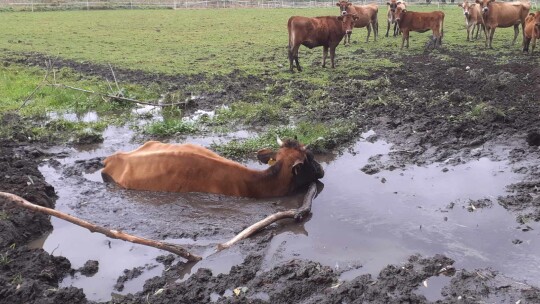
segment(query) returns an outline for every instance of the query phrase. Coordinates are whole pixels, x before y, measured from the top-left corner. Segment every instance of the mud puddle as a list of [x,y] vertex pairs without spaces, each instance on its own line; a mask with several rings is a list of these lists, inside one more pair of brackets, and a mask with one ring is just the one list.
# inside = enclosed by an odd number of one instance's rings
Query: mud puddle
[[[324,188],[314,202],[312,218],[302,225],[286,221],[275,227],[276,234],[267,246],[262,270],[267,270],[282,262],[297,258],[320,262],[342,272],[340,280],[349,280],[363,273],[376,274],[389,263],[398,264],[412,254],[432,255],[440,253],[456,260],[456,268],[490,267],[518,280],[534,284],[540,280],[540,245],[536,241],[540,225],[531,224],[532,230],[524,232],[517,228],[515,217],[497,204],[497,197],[506,194],[506,186],[520,180],[521,175],[512,172],[512,166],[520,165],[484,158],[457,165],[438,163],[423,167],[411,166],[391,171],[385,170],[371,175],[360,170],[374,158],[384,162],[393,146],[383,141],[369,142],[361,139],[353,150],[336,157],[318,157],[325,168]],[[155,193],[123,190],[102,183],[99,172],[86,165],[92,159],[109,155],[119,150],[127,151],[138,147],[140,143],[130,141],[134,133],[125,128],[110,127],[105,131],[103,144],[68,149],[60,147],[51,150],[65,157],[47,161],[40,168],[47,181],[54,186],[58,194],[57,209],[108,227],[143,236],[180,244],[207,258],[198,264],[185,266],[178,282],[185,280],[199,268],[210,268],[214,274],[227,273],[231,267],[242,262],[246,253],[236,247],[214,254],[215,246],[233,236],[246,226],[271,213],[294,207],[301,201],[301,196],[268,200],[251,200],[204,194]],[[112,293],[131,293],[141,290],[146,279],[160,275],[167,268],[155,259],[165,252],[104,237],[53,218],[54,231],[43,241],[45,250],[68,258],[76,270],[89,260],[98,260],[100,270],[91,278],[80,274],[64,279],[62,286],[82,287],[89,300],[100,301],[110,299]],[[436,301],[440,296],[440,290],[447,282],[434,279],[418,289],[418,293]],[[126,281],[121,291],[113,288],[120,276],[134,268],[142,269],[142,274]],[[194,138],[184,140],[208,146],[216,137]],[[254,161],[247,161],[246,166],[263,168]]]

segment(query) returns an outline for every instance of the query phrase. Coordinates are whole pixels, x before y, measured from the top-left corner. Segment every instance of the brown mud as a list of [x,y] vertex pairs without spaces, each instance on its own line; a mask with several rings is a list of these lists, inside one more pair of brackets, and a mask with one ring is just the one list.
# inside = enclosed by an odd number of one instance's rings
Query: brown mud
[[[486,59],[442,50],[451,60],[431,55],[397,56],[393,58],[406,62],[402,68],[374,71],[371,76],[349,79],[339,75],[335,76],[336,87],[327,88],[332,105],[312,114],[322,121],[338,118],[356,119],[360,129],[376,131],[376,135],[367,138],[368,142],[383,138],[394,145],[387,158],[382,155],[370,157],[361,170],[367,174],[390,172],[409,165],[444,164],[443,172],[482,158],[501,160],[507,156],[499,151],[502,144],[509,151],[507,159],[522,180],[509,186],[510,193],[490,200],[480,199],[471,200],[466,205],[490,209],[495,201],[517,217],[519,228],[526,232],[532,229],[528,224],[540,220],[540,151],[537,138],[540,131],[540,65],[517,61],[505,64],[486,64]],[[454,260],[439,254],[428,257],[413,255],[401,264],[389,264],[376,274],[363,274],[347,280],[341,280],[341,271],[309,260],[294,259],[267,267],[264,257],[279,226],[265,231],[239,245],[239,252],[248,253],[240,263],[224,273],[218,273],[186,263],[169,255],[156,257],[156,261],[164,266],[160,274],[147,280],[142,290],[128,295],[114,295],[110,303],[401,303],[475,303],[484,302],[507,303],[540,303],[540,291],[537,286],[520,282],[492,269],[454,269]],[[26,244],[52,228],[50,220],[45,216],[18,209],[0,198],[0,303],[91,303],[80,288],[58,286],[63,277],[75,274],[68,259],[50,254],[41,249],[30,249]],[[0,190],[15,193],[34,203],[54,208],[56,196],[54,189],[46,183],[37,166],[45,158],[51,168],[58,168],[66,179],[81,184],[85,175],[99,171],[102,156],[93,157],[70,164],[63,164],[64,154],[48,152],[21,139],[18,143],[2,140],[0,147]],[[230,219],[226,227],[217,227],[201,216],[199,223],[186,234],[180,234],[173,229],[165,232],[147,222],[124,223],[126,231],[147,225],[151,235],[161,238],[186,238],[211,237],[234,234],[247,224],[238,218]],[[173,90],[186,83],[208,80],[202,75],[189,77],[149,74],[144,72],[114,69],[121,81],[146,84],[157,83]],[[237,77],[209,80],[219,82],[225,79],[231,86],[205,100],[210,107],[217,98],[232,98],[262,86],[266,81],[237,73]],[[56,66],[68,67],[84,75],[109,77],[110,71],[106,66],[57,59]],[[111,207],[102,218],[103,224],[116,222],[117,214],[135,210],[116,208],[111,200]],[[118,280],[118,288],[147,270],[131,267]],[[30,65],[41,65],[45,56],[27,54],[14,62]],[[279,205],[280,201],[262,211],[248,210],[245,216],[249,219],[269,213]],[[161,214],[199,211],[195,208],[176,210],[171,206]],[[90,196],[99,194],[104,185],[96,183],[95,187],[83,194]],[[301,91],[312,89],[305,82],[299,81],[295,83]],[[97,272],[98,264],[88,261],[89,274]],[[70,210],[76,213],[83,209],[92,207],[74,204]],[[185,272],[192,269],[194,273],[185,280]],[[348,90],[342,90],[343,83],[347,84]],[[366,81],[376,81],[370,87]],[[445,211],[454,208],[452,204]]]

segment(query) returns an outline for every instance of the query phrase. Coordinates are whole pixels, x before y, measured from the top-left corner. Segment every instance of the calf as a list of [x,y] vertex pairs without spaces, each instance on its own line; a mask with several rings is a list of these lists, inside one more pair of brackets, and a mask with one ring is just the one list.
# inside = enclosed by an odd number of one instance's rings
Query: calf
[[[464,13],[467,32],[467,41],[472,41],[472,37],[474,37],[474,31],[476,27],[476,35],[475,39],[479,39],[478,38],[480,27],[484,28],[484,24],[480,7],[477,3],[470,4],[465,0],[462,4],[458,4],[463,10],[463,15]],[[472,30],[472,35],[471,33]]]
[[394,15],[397,8],[397,7],[401,7],[401,9],[406,9],[406,3],[403,1],[390,0],[390,2],[387,2],[388,9],[387,16],[387,31],[385,36],[388,37],[389,31],[392,23],[393,25],[394,23],[393,35],[394,37],[398,35],[399,33],[399,27],[397,23],[396,24]]
[[441,46],[443,34],[444,13],[440,11],[428,12],[410,12],[397,6],[394,16],[395,20],[403,34],[401,48],[402,50],[406,39],[407,43],[406,47],[409,48],[409,32],[414,31],[422,33],[431,29],[433,33],[433,42],[435,43],[434,47]]
[[124,188],[139,190],[178,192],[200,192],[222,194],[233,196],[261,198],[282,196],[290,194],[324,176],[324,171],[313,155],[306,147],[294,140],[289,140],[282,142],[278,139],[281,148],[276,152],[267,149],[259,150],[258,155],[259,160],[272,165],[265,170],[253,170],[231,160],[222,157],[203,147],[189,144],[178,145],[166,144],[154,141],[148,142],[134,151],[125,153],[120,152],[108,157],[104,161],[105,166],[102,172],[103,181],[112,181]]
[[514,26],[514,37],[512,44],[512,46],[515,42],[519,33],[519,26],[521,23],[523,34],[523,42],[525,42],[525,35],[524,31],[525,23],[525,19],[530,9],[530,3],[514,2],[509,2],[505,3],[501,2],[495,2],[495,0],[476,0],[476,3],[480,4],[485,27],[486,29],[486,47],[492,48],[492,42],[495,30],[498,27],[504,28]]
[[[353,3],[346,1],[341,1],[335,4],[340,8],[340,14],[355,14],[359,17],[355,22],[353,27],[358,28],[366,27],[368,32],[366,41],[368,43],[372,28],[374,35],[374,41],[376,41],[378,36],[378,5],[376,4],[361,5],[357,6],[351,4]],[[350,44],[350,39],[351,33],[348,33],[344,40],[344,45]]]
[[288,23],[289,42],[288,49],[288,56],[290,64],[290,70],[293,71],[293,59],[299,72],[302,70],[299,63],[298,51],[301,44],[311,49],[319,46],[323,46],[323,61],[322,66],[325,67],[329,49],[332,68],[335,67],[334,59],[335,55],[335,49],[346,34],[352,32],[353,24],[358,18],[355,14],[346,14],[344,15],[335,17],[331,16],[317,17],[311,18],[307,17],[295,16],[289,18]]
[[530,13],[525,20],[525,39],[523,48],[523,52],[529,52],[529,46],[532,39],[531,55],[536,45],[536,40],[540,38],[540,10],[535,13]]

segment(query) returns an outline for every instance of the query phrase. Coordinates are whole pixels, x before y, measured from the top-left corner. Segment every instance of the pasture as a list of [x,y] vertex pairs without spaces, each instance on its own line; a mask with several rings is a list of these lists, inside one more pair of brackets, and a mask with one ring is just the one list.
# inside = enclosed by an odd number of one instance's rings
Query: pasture
[[[2,290],[10,301],[30,301],[37,293],[56,303],[83,303],[87,300],[112,303],[225,302],[233,300],[277,303],[376,302],[406,301],[451,303],[461,296],[471,301],[533,302],[540,298],[539,217],[540,54],[521,54],[521,34],[512,46],[513,28],[496,29],[492,50],[484,48],[484,37],[467,43],[464,16],[457,4],[439,7],[445,14],[443,48],[425,50],[431,32],[411,33],[410,48],[400,51],[401,37],[386,37],[386,7],[379,7],[379,38],[365,43],[366,29],[353,29],[351,46],[337,46],[335,69],[321,67],[322,48],[299,47],[303,72],[289,73],[287,23],[289,16],[338,15],[338,8],[287,9],[129,10],[25,12],[1,12],[0,43],[0,143],[1,161],[0,190],[17,193],[40,203],[110,228],[183,245],[205,258],[197,264],[187,263],[162,251],[110,240],[61,221],[15,213],[0,199],[0,262]],[[149,140],[198,143],[250,167],[265,169],[252,155],[261,148],[277,146],[275,137],[294,138],[309,146],[326,171],[310,217],[301,223],[283,220],[228,250],[214,253],[215,245],[233,236],[251,223],[275,212],[297,207],[303,196],[253,200],[206,194],[157,193],[125,190],[101,182],[102,159],[117,151],[129,151]],[[50,269],[50,280],[24,266],[30,256],[43,258],[34,267]],[[408,6],[409,11],[437,11],[437,5]],[[95,276],[85,274],[89,260],[100,262]],[[49,254],[68,258],[74,271],[68,271],[60,258],[52,258]],[[45,252],[32,251],[27,248],[43,248]],[[29,291],[32,283],[38,291]]]

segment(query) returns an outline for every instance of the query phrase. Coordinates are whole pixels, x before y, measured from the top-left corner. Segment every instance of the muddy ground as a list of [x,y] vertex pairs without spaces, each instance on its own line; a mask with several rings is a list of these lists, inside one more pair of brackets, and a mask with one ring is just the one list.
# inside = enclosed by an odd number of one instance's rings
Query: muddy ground
[[[514,192],[496,201],[516,216],[517,224],[525,230],[529,221],[540,221],[540,66],[519,59],[505,64],[487,64],[496,58],[476,57],[443,50],[441,56],[430,54],[412,56],[388,55],[407,63],[402,68],[374,71],[370,76],[349,79],[341,75],[334,76],[336,86],[328,89],[330,105],[316,113],[321,121],[339,117],[357,120],[359,129],[376,129],[377,136],[395,144],[388,160],[373,157],[363,171],[368,174],[402,167],[408,164],[448,163],[448,167],[482,157],[501,158],[495,147],[502,144],[511,147],[510,161],[527,164],[517,169],[525,178],[509,188]],[[413,256],[399,265],[387,265],[376,277],[368,274],[343,282],[339,280],[339,271],[310,261],[292,260],[266,271],[262,270],[263,253],[273,235],[271,228],[239,245],[242,251],[251,253],[228,273],[215,276],[207,269],[200,269],[186,281],[179,280],[181,270],[192,266],[170,255],[159,256],[157,260],[168,268],[161,275],[148,280],[140,293],[113,296],[112,303],[294,303],[429,303],[428,299],[418,292],[418,287],[448,275],[449,281],[442,290],[439,303],[540,303],[539,287],[521,283],[491,269],[454,269],[452,259],[439,255],[428,257]],[[47,217],[15,208],[0,197],[0,303],[88,303],[81,288],[58,288],[58,283],[64,276],[75,273],[67,259],[51,255],[40,249],[28,249],[26,243],[52,228]],[[38,143],[28,144],[21,137],[18,142],[2,140],[0,147],[0,190],[14,193],[43,206],[54,207],[55,190],[45,182],[37,167],[44,158],[53,160],[62,156],[44,153]],[[196,75],[192,79],[116,69],[122,80],[143,84],[157,82],[174,89],[181,83],[205,80]],[[236,72],[230,87],[225,89],[222,98],[231,98],[262,86],[269,78],[242,77]],[[55,65],[69,67],[82,74],[107,77],[110,72],[108,67],[62,60]],[[25,64],[41,64],[43,57],[36,55],[17,62]],[[314,88],[298,80],[297,89],[309,91]],[[125,274],[127,280],[139,271],[128,269]],[[377,86],[366,86],[366,81],[377,80]],[[90,167],[99,166],[98,160],[87,162]],[[203,230],[202,234],[216,234],[212,229]],[[347,142],[336,142],[337,147],[346,147]],[[238,287],[240,293],[235,297],[233,289]],[[349,90],[342,90],[344,82]]]

